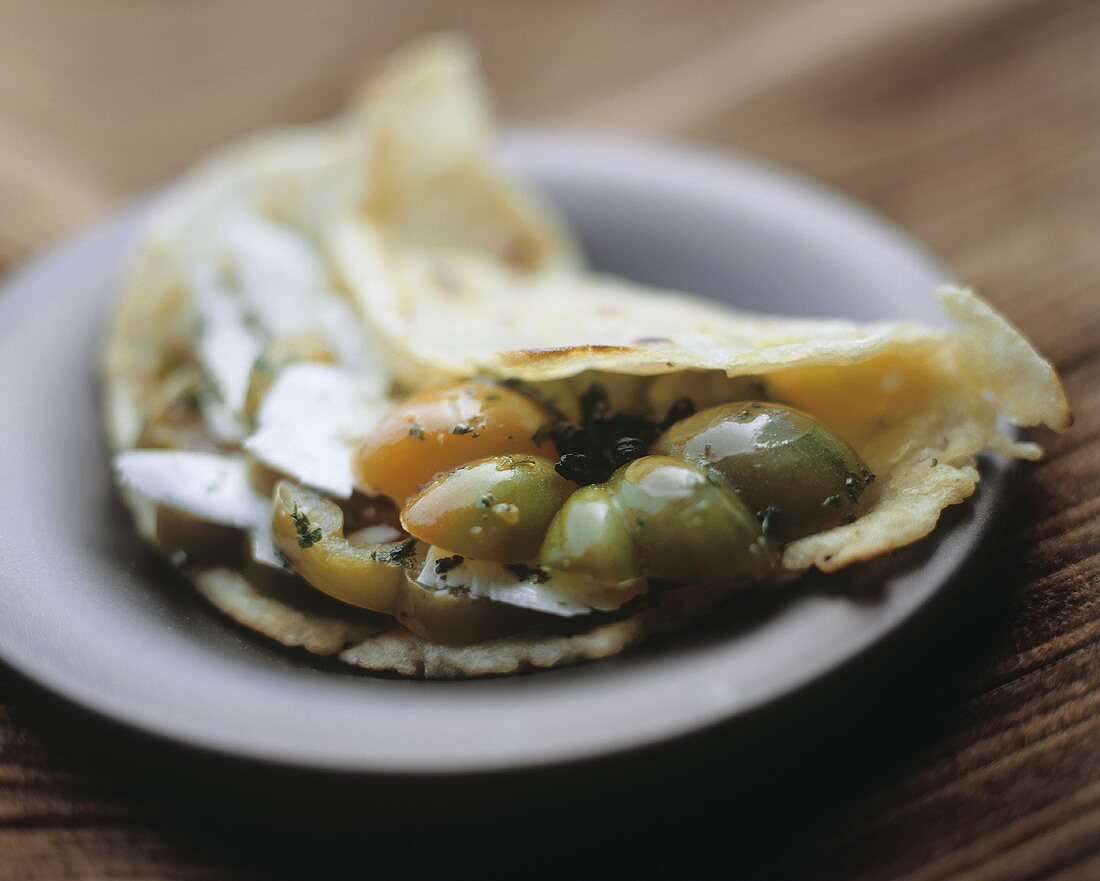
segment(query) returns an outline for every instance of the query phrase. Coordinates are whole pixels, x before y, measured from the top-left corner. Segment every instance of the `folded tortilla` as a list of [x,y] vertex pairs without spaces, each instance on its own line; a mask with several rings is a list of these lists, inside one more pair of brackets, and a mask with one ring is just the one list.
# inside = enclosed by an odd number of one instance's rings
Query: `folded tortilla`
[[[251,460],[340,498],[352,489],[342,455],[401,394],[476,375],[569,387],[597,375],[656,407],[676,392],[688,394],[701,406],[726,402],[732,380],[762,380],[770,399],[804,409],[853,446],[878,476],[875,504],[857,521],[790,543],[781,564],[792,575],[813,566],[829,572],[916,541],[932,531],[943,509],[972,495],[979,479],[975,457],[984,452],[1035,459],[1040,449],[1002,432],[999,420],[1064,430],[1071,419],[1056,373],[1008,322],[968,289],[944,288],[938,296],[954,327],[945,331],[903,322],[864,324],[750,315],[675,292],[655,290],[587,272],[568,231],[546,206],[505,179],[491,162],[492,118],[472,52],[458,37],[428,40],[397,57],[364,88],[358,102],[337,121],[260,136],[210,158],[167,193],[144,226],[133,273],[108,342],[103,372],[106,432],[115,453],[166,444],[187,455],[155,459],[155,480],[123,479],[122,495],[144,537],[156,541],[158,506],[192,504],[178,489],[205,468],[223,524],[252,532],[254,561],[273,564],[265,497],[245,486]],[[564,626],[460,647],[432,644],[386,617],[339,604],[290,577],[256,574],[256,567],[187,563],[180,569],[211,603],[239,622],[279,641],[365,668],[435,678],[513,673],[613,655],[653,632],[670,629],[718,604],[725,591],[697,585],[676,587]],[[203,395],[198,423],[173,416],[182,388]],[[305,352],[315,379],[289,369]],[[276,363],[289,337],[294,357]],[[267,362],[271,386],[256,373]],[[151,421],[164,429],[150,441]]]

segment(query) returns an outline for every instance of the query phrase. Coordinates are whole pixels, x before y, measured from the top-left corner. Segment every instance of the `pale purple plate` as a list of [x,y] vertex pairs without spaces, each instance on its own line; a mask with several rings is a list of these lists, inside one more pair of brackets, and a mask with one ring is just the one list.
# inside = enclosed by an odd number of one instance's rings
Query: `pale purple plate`
[[[366,772],[443,773],[532,766],[592,757],[681,735],[775,701],[825,675],[887,635],[952,582],[991,530],[1011,473],[1006,463],[991,459],[979,494],[923,543],[890,566],[806,583],[772,597],[730,602],[720,613],[616,658],[560,671],[477,682],[418,682],[359,674],[268,643],[225,620],[142,550],[112,497],[97,410],[96,364],[107,317],[117,295],[120,267],[143,207],[137,204],[54,248],[10,278],[0,296],[0,507],[0,658],[43,686],[109,719],[176,741],[218,752],[303,767]],[[596,135],[529,130],[509,133],[501,147],[509,168],[544,191],[576,227],[598,268],[768,311],[865,319],[904,318],[943,322],[932,293],[950,274],[919,245],[865,209],[823,188],[755,162],[678,147]]]

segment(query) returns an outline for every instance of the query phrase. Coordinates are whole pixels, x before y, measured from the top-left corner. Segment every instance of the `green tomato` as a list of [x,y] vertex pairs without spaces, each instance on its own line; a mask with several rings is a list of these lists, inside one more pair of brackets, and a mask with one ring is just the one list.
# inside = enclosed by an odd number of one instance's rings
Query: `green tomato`
[[768,536],[786,542],[851,521],[865,511],[869,500],[864,491],[875,476],[851,447],[807,414],[790,407],[752,402],[740,402],[708,408],[674,424],[655,444],[654,452],[681,457],[710,467],[722,475],[753,512],[764,520]]
[[182,560],[188,564],[211,565],[236,565],[241,561],[243,544],[240,530],[202,520],[185,512],[165,506],[157,508],[156,529],[157,543],[171,559],[182,553]]
[[759,521],[739,499],[721,477],[694,463],[668,456],[646,456],[620,468],[609,482],[610,491],[632,533],[635,550],[643,573],[650,577],[681,581],[725,582],[763,577],[775,562],[775,550],[762,533]]
[[412,580],[408,575],[420,564],[423,547],[404,542],[367,546],[349,544],[344,534],[344,514],[336,504],[300,486],[284,481],[275,488],[272,524],[274,543],[297,575],[322,592],[346,604],[393,616],[404,627],[434,642],[458,645],[480,642],[508,634],[544,628],[543,615],[479,598],[430,589]]
[[575,487],[557,473],[549,460],[536,456],[498,456],[479,460],[442,475],[410,499],[401,514],[402,527],[410,534],[437,547],[475,559],[507,563],[525,563],[536,557],[550,523]]
[[581,489],[572,495],[551,522],[540,552],[540,566],[561,572],[584,573],[602,582],[617,583],[638,577],[640,572],[633,545],[632,533],[607,484],[594,484]]

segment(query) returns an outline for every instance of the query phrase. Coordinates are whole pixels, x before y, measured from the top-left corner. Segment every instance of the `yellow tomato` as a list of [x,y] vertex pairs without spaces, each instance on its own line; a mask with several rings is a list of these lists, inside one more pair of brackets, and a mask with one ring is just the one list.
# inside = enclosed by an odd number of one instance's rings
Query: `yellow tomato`
[[410,397],[374,429],[355,454],[354,467],[357,480],[368,491],[389,496],[400,506],[436,476],[477,459],[492,456],[538,454],[552,458],[557,457],[552,442],[533,437],[550,417],[537,403],[508,387],[478,382],[467,382],[460,385],[421,392]]
[[404,529],[417,538],[463,556],[505,563],[524,563],[536,556],[550,522],[576,486],[556,473],[551,460],[533,456],[499,456],[479,460],[442,475],[409,501],[400,518]]

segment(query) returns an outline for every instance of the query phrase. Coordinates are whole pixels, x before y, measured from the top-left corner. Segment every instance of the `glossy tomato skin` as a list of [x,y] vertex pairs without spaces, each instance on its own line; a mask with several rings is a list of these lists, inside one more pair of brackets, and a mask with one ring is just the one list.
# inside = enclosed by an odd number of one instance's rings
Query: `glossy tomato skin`
[[618,469],[607,483],[589,485],[570,497],[551,523],[540,554],[541,564],[548,568],[587,574],[598,579],[619,582],[639,575],[682,582],[731,583],[765,577],[776,561],[775,547],[763,536],[759,521],[718,474],[685,459],[668,456],[645,456]]
[[461,384],[419,392],[404,401],[372,431],[356,452],[353,465],[357,480],[364,492],[389,496],[400,506],[440,474],[485,457],[507,455],[537,455],[555,459],[556,454],[552,441],[534,438],[551,416],[537,403],[510,388],[489,383],[470,381]]
[[805,412],[790,407],[756,402],[740,402],[708,408],[674,424],[654,445],[655,452],[685,458],[713,469],[724,477],[750,509],[766,520],[769,536],[786,542],[849,522],[863,513],[869,503],[865,491],[874,476],[854,449]]
[[557,473],[551,460],[534,456],[498,456],[478,460],[440,476],[422,491],[410,499],[401,516],[402,527],[410,534],[428,543],[466,557],[504,563],[526,563],[536,556],[550,522],[576,487]]
[[[422,550],[410,541],[369,546],[352,545],[344,535],[343,512],[328,499],[284,481],[275,490],[272,526],[274,542],[296,574],[328,596],[350,605],[393,616],[396,622],[432,642],[459,645],[481,642],[507,634],[546,627],[541,614],[482,599],[421,586],[409,576],[416,570]],[[273,578],[270,568],[258,567],[264,571],[252,577]]]
[[540,565],[551,570],[583,574],[608,583],[618,583],[639,577],[642,573],[633,542],[633,534],[607,483],[584,486],[571,496],[549,525],[540,553]]
[[695,463],[674,457],[651,455],[639,459],[619,469],[609,483],[617,503],[634,534],[634,544],[643,572],[651,578],[719,583],[758,579],[766,575],[775,561],[775,550],[763,535],[759,521],[720,476]]

